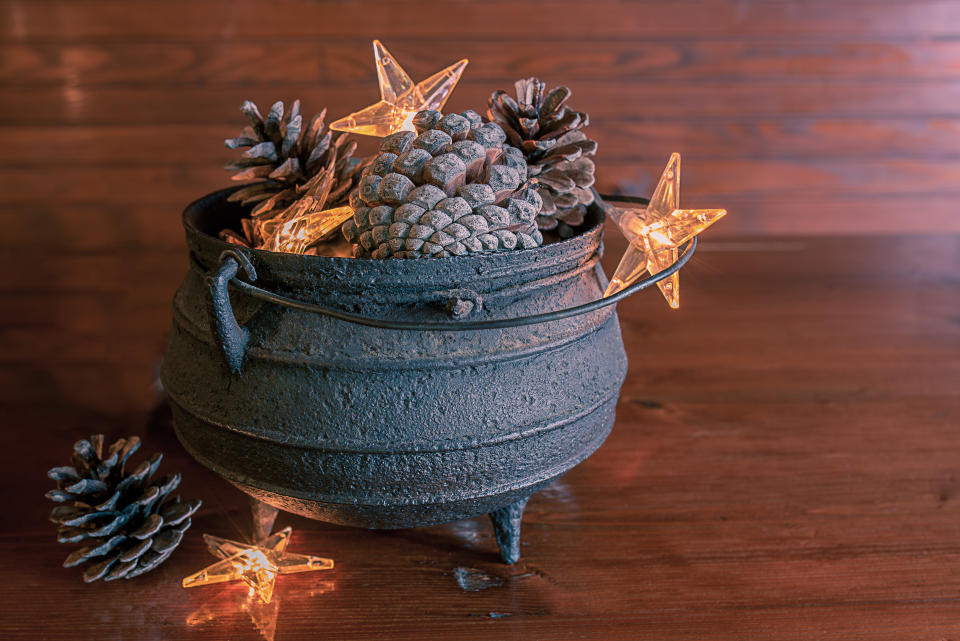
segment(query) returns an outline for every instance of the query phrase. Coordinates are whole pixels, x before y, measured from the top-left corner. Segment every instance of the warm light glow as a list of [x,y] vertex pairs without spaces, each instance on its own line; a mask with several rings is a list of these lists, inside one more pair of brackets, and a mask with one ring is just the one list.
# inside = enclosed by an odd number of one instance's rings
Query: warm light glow
[[415,114],[423,109],[441,111],[469,61],[464,59],[434,74],[416,85],[395,59],[377,39],[373,43],[381,97],[379,102],[351,114],[332,123],[329,129],[359,134],[382,137],[404,130],[413,131],[412,119]]
[[239,580],[244,581],[263,603],[270,603],[277,575],[329,569],[335,567],[332,559],[285,552],[293,528],[287,527],[256,544],[249,544],[204,534],[203,538],[211,552],[222,560],[198,572],[183,579],[182,584],[185,588]]
[[[610,296],[634,283],[646,272],[652,275],[670,267],[679,257],[679,247],[707,228],[726,214],[726,210],[720,209],[698,210],[684,210],[679,208],[680,154],[673,153],[663,173],[647,208],[642,210],[613,208],[611,213],[629,244],[603,296]],[[675,273],[657,283],[664,297],[672,308],[679,308],[679,274]]]
[[255,220],[258,234],[262,240],[260,248],[271,251],[301,254],[337,228],[353,215],[353,210],[348,206],[324,209],[334,180],[336,155],[328,161],[328,165],[300,189],[307,192],[285,210],[267,220]]
[[210,597],[186,617],[185,623],[192,627],[201,627],[232,619],[242,612],[247,616],[265,641],[275,641],[280,613],[280,602],[290,602],[296,604],[295,616],[307,608],[316,607],[303,601],[335,590],[335,583],[331,581],[317,581],[296,590],[278,591],[268,605],[256,597],[253,590],[226,589],[218,592]]
[[316,212],[308,212],[283,223],[279,228],[276,234],[271,236],[270,241],[264,248],[273,251],[302,254],[314,244],[336,229],[353,215],[353,210],[349,205]]
[[183,579],[182,584],[185,588],[239,580],[243,581],[265,602],[269,602],[272,596],[275,577],[279,569],[269,561],[263,552],[255,548],[249,548],[204,569]]

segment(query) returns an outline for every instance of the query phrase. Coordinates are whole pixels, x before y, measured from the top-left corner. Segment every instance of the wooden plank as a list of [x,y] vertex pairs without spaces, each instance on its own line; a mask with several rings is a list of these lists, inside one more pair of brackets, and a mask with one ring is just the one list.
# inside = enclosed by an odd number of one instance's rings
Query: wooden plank
[[600,157],[662,158],[672,150],[705,158],[714,156],[795,159],[868,157],[953,156],[960,148],[960,120],[944,118],[905,117],[901,118],[831,118],[823,115],[797,118],[739,118],[700,120],[693,118],[689,120],[647,118],[642,116],[634,120],[613,118],[609,123],[592,121],[589,131],[600,143]]
[[[613,119],[593,122],[585,131],[601,144],[597,158],[601,169],[608,161],[631,160],[642,166],[662,162],[675,150],[697,159],[718,159],[811,160],[815,159],[912,158],[956,157],[960,148],[960,118],[926,119],[922,118],[852,119],[807,118],[789,119],[755,119],[731,117],[719,120],[704,121],[655,118],[636,120]],[[49,170],[66,166],[130,167],[167,165],[207,168],[218,167],[238,154],[222,146],[223,139],[237,135],[244,124],[238,119],[233,125],[163,125],[0,126],[0,138],[13,152],[0,158],[0,166],[34,167]],[[370,147],[369,139],[358,137],[364,148]]]
[[[655,118],[710,120],[735,117],[757,119],[809,117],[880,118],[911,116],[921,118],[954,118],[960,115],[960,82],[919,80],[906,88],[893,83],[856,82],[731,84],[719,81],[706,81],[693,85],[662,84],[620,87],[607,83],[591,85],[584,83],[577,86],[577,107],[590,113],[594,123],[613,118],[637,120]],[[335,118],[376,100],[376,85],[365,83],[354,86],[345,86],[332,93],[328,88],[304,87],[277,89],[209,88],[199,87],[172,91],[168,88],[134,87],[40,87],[6,93],[0,105],[0,117],[6,126],[53,126],[62,124],[119,125],[166,124],[199,125],[235,124],[237,108],[245,98],[268,104],[275,100],[302,99],[305,111],[315,112],[324,104]],[[488,84],[464,81],[451,98],[447,110],[485,109],[491,88]]]
[[[702,198],[791,198],[908,195],[955,195],[960,181],[960,160],[916,159],[793,162],[781,160],[705,160],[693,155],[684,166],[684,188],[690,204],[702,204]],[[228,173],[217,167],[192,167],[162,166],[101,168],[78,166],[41,174],[31,168],[8,168],[4,173],[10,185],[0,193],[0,203],[23,205],[36,202],[39,193],[46,204],[64,203],[94,205],[153,204],[179,205],[211,191],[232,185]],[[600,187],[619,185],[630,189],[629,193],[649,193],[663,169],[661,161],[640,166],[631,161],[611,161],[602,165],[598,172]]]
[[[730,214],[708,232],[711,237],[771,234],[852,234],[955,233],[960,231],[956,209],[957,196],[948,194],[892,194],[835,196],[827,193],[746,197],[735,194],[701,194],[684,187],[683,204],[707,206],[715,205],[727,208]],[[0,239],[0,247],[5,251],[26,247],[43,246],[95,252],[114,251],[119,247],[134,249],[154,247],[172,249],[184,246],[179,214],[188,203],[208,192],[204,188],[156,183],[150,187],[153,197],[129,202],[106,205],[68,201],[16,203],[0,209],[0,221],[6,232]],[[617,183],[601,182],[597,185],[602,191],[635,195],[649,195],[649,181],[643,186],[632,179]],[[208,187],[212,190],[223,186],[216,183]],[[618,232],[610,229],[609,234],[616,238]],[[163,194],[165,202],[157,200]]]
[[[482,40],[450,38],[441,33],[432,38],[397,39],[390,42],[393,51],[414,76],[444,67],[459,56],[472,60],[465,78],[506,87],[516,78],[532,74],[571,85],[595,81],[649,83],[726,79],[739,82],[840,79],[850,80],[883,79],[893,82],[960,78],[960,43],[954,40],[848,40],[823,42],[807,38],[694,39],[677,41],[621,39],[617,40],[580,36],[571,47],[552,48],[553,39],[542,34],[516,40],[494,48]],[[214,43],[206,39],[195,42],[49,42],[0,45],[0,82],[13,86],[58,85],[83,86],[103,85],[146,86],[323,86],[331,89],[376,81],[370,52],[337,40],[260,38]]]
[[[908,233],[948,234],[960,232],[956,210],[956,196],[921,194],[885,194],[873,196],[838,196],[825,193],[801,194],[787,198],[743,198],[733,195],[708,198],[699,194],[693,202],[693,195],[687,192],[687,202],[720,203],[732,213],[710,233],[726,235],[749,234],[772,234],[776,235],[817,234],[832,235],[881,234],[898,235]],[[640,193],[632,189],[621,189],[619,193]]]
[[[866,232],[877,234],[927,233],[932,234],[957,233],[955,197],[928,197],[856,199],[847,203],[829,199],[785,201],[764,200],[744,201],[728,199],[721,202],[732,213],[709,232],[711,238],[757,236],[765,233],[786,235],[807,234],[854,234]],[[2,217],[9,234],[0,240],[0,248],[7,252],[26,245],[97,252],[108,251],[120,245],[134,250],[146,248],[181,249],[184,243],[178,215],[183,206],[111,207],[62,205],[51,209],[18,209],[22,215]],[[904,220],[904,208],[917,212]],[[608,234],[618,234],[612,228]]]
[[[951,36],[960,33],[960,7],[948,0],[927,1],[920,4],[909,0],[845,2],[841,12],[833,1],[818,0],[798,5],[792,2],[760,2],[743,5],[720,0],[689,0],[675,3],[598,1],[590,2],[515,3],[509,0],[490,0],[481,5],[462,1],[453,3],[442,22],[447,36],[483,39],[526,38],[531,24],[559,39],[594,33],[608,37],[651,38],[713,35],[723,37],[805,35],[827,37],[863,35],[904,36]],[[199,39],[245,39],[270,35],[369,41],[371,34],[390,34],[397,37],[435,37],[437,20],[426,17],[420,0],[377,0],[361,4],[335,1],[311,2],[288,0],[272,3],[269,12],[254,0],[198,2],[187,0],[141,3],[134,12],[124,0],[30,2],[6,0],[0,35],[4,40],[82,38],[97,39],[134,38]]]
[[[841,200],[825,196],[816,198],[742,200],[734,198],[713,201],[727,207],[731,214],[708,232],[710,238],[753,236],[764,234],[854,234],[866,232],[877,234],[927,233],[932,234],[954,233],[958,231],[955,196],[928,196],[856,198]],[[88,252],[109,252],[121,247],[130,252],[147,248],[178,250],[184,247],[183,231],[180,225],[180,211],[198,194],[184,194],[183,202],[169,205],[121,205],[111,206],[60,204],[53,206],[18,206],[0,218],[6,233],[0,240],[0,248],[7,252],[22,248],[39,246]],[[612,228],[608,232],[608,239],[616,239],[619,232]],[[905,217],[904,210],[909,209],[913,214]],[[638,195],[645,192],[630,191]]]

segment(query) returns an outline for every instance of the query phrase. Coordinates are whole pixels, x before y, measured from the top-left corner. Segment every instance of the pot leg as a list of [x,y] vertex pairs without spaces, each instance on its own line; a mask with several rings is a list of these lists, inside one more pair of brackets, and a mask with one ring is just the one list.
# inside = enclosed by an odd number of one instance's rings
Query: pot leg
[[502,560],[508,564],[515,564],[520,559],[520,545],[521,523],[523,512],[529,497],[525,497],[517,502],[496,510],[489,514],[493,525],[497,542]]
[[261,541],[271,534],[275,521],[279,511],[278,509],[253,497],[250,497],[251,510],[252,516],[252,533],[253,541],[257,542]]

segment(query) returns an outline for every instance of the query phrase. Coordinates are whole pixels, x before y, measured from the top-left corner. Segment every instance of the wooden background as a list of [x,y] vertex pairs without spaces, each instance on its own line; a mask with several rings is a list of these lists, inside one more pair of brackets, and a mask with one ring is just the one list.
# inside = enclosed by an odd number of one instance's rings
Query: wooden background
[[189,200],[228,183],[220,164],[231,156],[221,143],[243,125],[238,106],[245,97],[263,104],[300,97],[310,114],[326,105],[333,116],[343,115],[377,98],[370,40],[380,37],[416,80],[464,56],[472,60],[448,107],[484,109],[489,92],[525,75],[538,75],[550,84],[567,83],[574,91],[573,105],[592,114],[591,133],[600,141],[599,188],[646,194],[672,150],[684,153],[685,203],[727,207],[732,213],[712,234],[935,232],[960,229],[955,200],[960,188],[960,3],[940,0],[797,1],[783,2],[722,0],[546,2],[499,0],[436,3],[428,0],[323,1],[169,0],[131,3],[127,0],[6,0],[0,4],[0,117],[3,245],[52,241],[93,250],[120,244],[178,246],[182,239],[176,215]]
[[[672,150],[684,154],[684,204],[729,208],[682,273],[682,311],[669,311],[655,290],[633,297],[618,308],[631,364],[612,437],[596,455],[530,504],[525,520],[525,560],[512,569],[494,562],[491,532],[483,519],[401,533],[363,532],[288,517],[300,551],[332,554],[338,561],[332,593],[314,602],[292,599],[311,579],[287,576],[281,639],[448,638],[888,640],[960,638],[959,446],[960,250],[960,2],[908,0],[737,1],[729,0],[516,2],[163,0],[0,0],[0,411],[6,446],[0,449],[0,482],[11,505],[0,538],[0,639],[258,639],[243,615],[232,623],[184,631],[184,620],[207,595],[178,589],[179,578],[209,562],[199,532],[239,533],[244,501],[241,494],[188,459],[164,420],[153,378],[170,318],[170,300],[188,265],[178,214],[187,202],[229,183],[222,140],[240,130],[240,101],[303,98],[307,112],[325,106],[337,117],[376,99],[370,40],[381,38],[416,80],[464,56],[472,60],[449,108],[483,108],[488,93],[528,74],[573,87],[573,105],[592,114],[591,132],[600,142],[598,188],[646,195]],[[182,550],[150,579],[85,587],[59,564],[66,552],[52,542],[43,471],[64,461],[64,448],[85,433],[138,434],[167,455],[164,469],[184,471],[184,493],[206,501]],[[475,593],[458,589],[450,571],[458,566],[478,566],[503,581],[503,587]],[[605,261],[609,270],[623,244],[612,232]]]
[[[683,203],[731,210],[706,238],[769,234],[932,233],[960,231],[956,197],[960,186],[960,2],[904,0],[761,2],[727,0],[518,2],[503,0],[434,3],[427,0],[318,1],[186,0],[0,0],[0,264],[13,313],[4,333],[0,386],[14,403],[31,402],[53,387],[67,400],[104,412],[138,410],[153,398],[142,378],[162,349],[170,299],[186,268],[179,214],[189,201],[231,183],[221,164],[234,155],[221,142],[244,125],[237,107],[248,97],[262,104],[300,97],[309,112],[327,106],[331,115],[345,114],[377,98],[370,41],[381,38],[417,80],[466,55],[472,61],[449,104],[452,109],[483,108],[490,92],[530,73],[574,88],[573,104],[592,113],[591,131],[600,142],[598,188],[647,195],[672,150],[684,153]],[[89,362],[105,356],[114,363],[116,376],[106,384]],[[63,254],[67,272],[38,259],[38,247]],[[140,353],[134,346],[153,340],[154,353]]]

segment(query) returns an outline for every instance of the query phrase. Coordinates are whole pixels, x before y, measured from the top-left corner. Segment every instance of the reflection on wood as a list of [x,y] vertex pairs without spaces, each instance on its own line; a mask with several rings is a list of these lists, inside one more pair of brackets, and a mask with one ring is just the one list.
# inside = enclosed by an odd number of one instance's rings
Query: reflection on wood
[[[213,598],[207,598],[202,605],[187,616],[185,622],[188,627],[196,627],[209,633],[226,622],[237,618],[240,613],[245,613],[264,641],[274,641],[280,617],[281,602],[302,601],[312,599],[335,589],[335,581],[314,581],[306,587],[295,590],[278,590],[270,602],[266,604],[249,591],[239,586],[232,586],[221,591]],[[322,604],[310,604],[314,607],[322,607]]]

